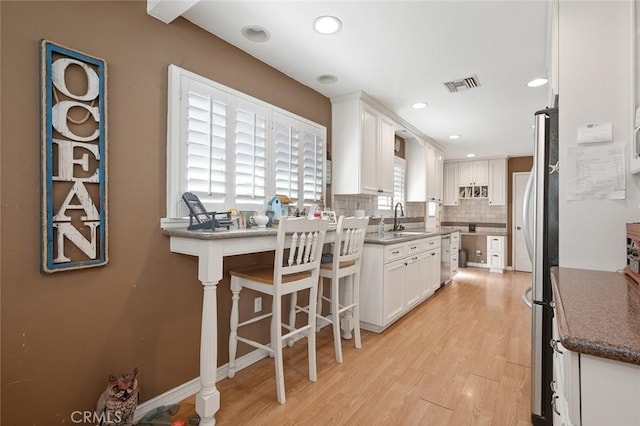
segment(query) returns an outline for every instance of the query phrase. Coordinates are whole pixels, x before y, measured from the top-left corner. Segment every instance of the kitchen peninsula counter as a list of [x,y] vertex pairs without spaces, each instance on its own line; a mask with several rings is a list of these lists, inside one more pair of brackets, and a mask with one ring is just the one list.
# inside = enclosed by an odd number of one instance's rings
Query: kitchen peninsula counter
[[552,286],[557,316],[556,320],[562,345],[572,351],[633,364],[640,365],[640,289],[636,283],[621,273],[555,267],[551,269]]
[[[168,228],[163,231],[170,239],[170,250],[175,253],[197,257],[198,261],[197,274],[203,288],[200,351],[200,390],[196,395],[196,411],[201,416],[201,426],[211,426],[215,424],[214,414],[220,409],[220,395],[215,385],[217,378],[218,329],[217,312],[217,285],[223,277],[223,257],[276,250],[277,240],[277,228],[252,228],[243,230],[231,229],[220,229],[208,231],[189,231],[184,228]],[[335,226],[326,234],[325,243],[335,242]]]

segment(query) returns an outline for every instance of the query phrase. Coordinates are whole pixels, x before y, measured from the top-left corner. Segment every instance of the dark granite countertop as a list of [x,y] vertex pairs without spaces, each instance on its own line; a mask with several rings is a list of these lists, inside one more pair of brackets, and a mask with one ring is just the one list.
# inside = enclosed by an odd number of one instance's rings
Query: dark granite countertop
[[365,243],[374,244],[388,245],[400,243],[419,239],[426,238],[448,234],[459,231],[453,230],[427,231],[413,230],[410,229],[396,233],[391,231],[383,233],[385,234],[381,237],[376,233],[367,233],[365,236]]
[[553,294],[556,307],[557,321],[561,342],[567,349],[577,352],[634,364],[640,365],[640,290],[637,284],[621,273],[553,267],[551,273]]

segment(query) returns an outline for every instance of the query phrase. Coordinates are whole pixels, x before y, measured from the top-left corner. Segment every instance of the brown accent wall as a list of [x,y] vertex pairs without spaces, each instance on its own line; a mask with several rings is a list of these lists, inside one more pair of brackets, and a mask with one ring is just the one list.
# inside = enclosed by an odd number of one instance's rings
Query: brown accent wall
[[[143,402],[198,376],[202,289],[197,277],[197,259],[169,252],[169,240],[160,229],[160,218],[165,215],[166,160],[167,66],[175,64],[327,126],[330,135],[330,100],[181,18],[167,25],[146,14],[146,2],[5,2],[0,2],[1,31],[1,207],[1,359],[2,425],[70,423],[71,411],[92,410],[110,375],[139,367]],[[39,192],[39,40],[43,38],[106,60],[108,67],[108,118],[109,264],[105,267],[46,275],[40,275]],[[219,284],[220,345],[219,364],[225,363],[230,299],[228,279]],[[226,261],[225,268],[255,262],[262,256],[241,256]]]
[[513,265],[512,257],[513,217],[513,173],[520,172],[527,172],[531,170],[533,163],[533,156],[526,156],[524,157],[513,157],[508,159],[508,175],[507,189],[508,193],[507,220],[507,230],[508,234],[507,241],[507,260],[506,265]]

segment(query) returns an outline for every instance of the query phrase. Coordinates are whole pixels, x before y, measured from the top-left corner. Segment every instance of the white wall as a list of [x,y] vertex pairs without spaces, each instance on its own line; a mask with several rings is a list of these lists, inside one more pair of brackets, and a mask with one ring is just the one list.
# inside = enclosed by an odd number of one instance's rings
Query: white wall
[[625,222],[640,221],[640,176],[626,175],[626,200],[567,201],[567,176],[562,171],[562,165],[567,163],[567,148],[576,146],[576,128],[589,123],[612,122],[614,141],[627,142],[627,157],[629,156],[632,121],[631,96],[633,89],[631,42],[633,34],[630,1],[585,1],[559,0],[559,62],[560,150],[560,266],[615,271],[625,266]]

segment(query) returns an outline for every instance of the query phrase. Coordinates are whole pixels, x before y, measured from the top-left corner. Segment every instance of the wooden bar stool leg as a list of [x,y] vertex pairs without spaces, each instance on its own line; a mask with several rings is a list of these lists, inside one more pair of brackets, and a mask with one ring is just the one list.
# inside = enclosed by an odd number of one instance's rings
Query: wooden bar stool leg
[[318,295],[318,289],[317,285],[312,286],[309,292],[309,307],[308,324],[310,328],[307,335],[308,347],[309,369],[309,380],[313,382],[317,381],[316,351],[316,304],[314,303]]
[[350,302],[354,304],[351,310],[353,313],[353,321],[355,341],[355,347],[359,349],[361,346],[361,334],[360,330],[359,309],[359,292],[360,276],[360,272],[358,272],[352,276],[352,301]]
[[[291,331],[296,327],[296,316],[297,296],[297,292],[293,292],[290,296],[290,302],[289,321],[289,325]],[[288,339],[287,343],[289,347],[293,347],[295,341],[293,337]]]
[[340,316],[339,307],[339,279],[335,275],[331,281],[331,310],[334,340],[334,346],[337,363],[342,363],[343,361],[341,346]]
[[239,318],[239,314],[238,305],[240,292],[242,288],[234,277],[231,278],[232,302],[232,307],[230,317],[229,353],[228,371],[227,374],[229,378],[233,378],[235,375],[235,361],[237,349],[237,333]]
[[281,297],[273,297],[273,317],[271,334],[272,338],[271,343],[274,354],[275,375],[277,395],[277,399],[280,404],[285,404],[286,401],[285,392],[283,358],[281,318],[282,313],[281,308]]
[[323,294],[323,285],[324,279],[321,275],[319,278],[318,285],[317,306],[316,311],[318,315],[318,317],[316,325],[316,332],[320,332],[322,324],[322,320],[320,318],[321,314],[322,316]]
[[[352,337],[351,331],[353,328],[353,316],[350,308],[344,312],[342,322],[343,336],[345,340],[350,340]],[[343,302],[345,307],[352,304],[354,299],[352,283],[353,283],[353,275],[351,275],[342,279],[345,280],[343,288],[344,290],[344,298]]]

